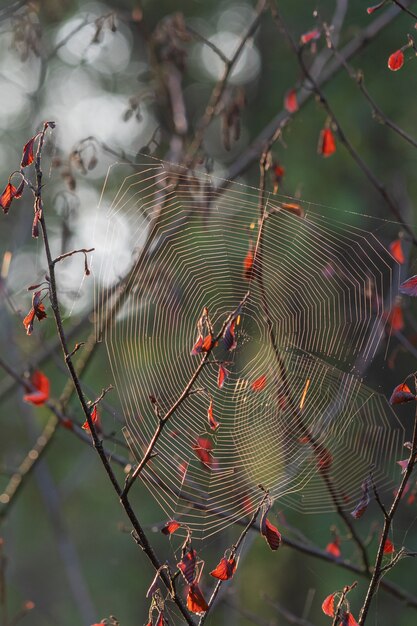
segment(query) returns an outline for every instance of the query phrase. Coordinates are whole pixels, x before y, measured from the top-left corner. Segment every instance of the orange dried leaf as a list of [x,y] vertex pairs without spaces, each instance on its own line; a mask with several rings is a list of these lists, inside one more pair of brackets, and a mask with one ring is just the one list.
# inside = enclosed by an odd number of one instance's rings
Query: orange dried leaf
[[405,263],[405,258],[404,253],[402,247],[402,240],[400,239],[396,239],[390,244],[389,249],[391,253],[394,258],[398,263],[403,264]]
[[162,533],[166,535],[170,535],[174,533],[177,529],[181,527],[181,523],[180,523],[175,520],[170,520],[166,522],[164,526],[161,530]]
[[16,195],[18,191],[16,187],[11,183],[9,182],[6,186],[0,198],[0,206],[5,214],[7,214],[11,204]]
[[390,331],[394,333],[401,332],[404,328],[404,321],[403,312],[401,304],[394,304],[388,316],[387,321],[390,326]]
[[33,387],[37,390],[24,395],[23,400],[27,402],[38,406],[44,404],[49,398],[50,388],[50,384],[49,380],[46,375],[37,370],[31,375],[30,381]]
[[252,246],[250,246],[249,250],[244,260],[243,265],[243,273],[244,279],[249,281],[251,279],[254,261],[254,256],[252,248]]
[[319,139],[318,148],[318,153],[324,157],[328,157],[332,155],[336,150],[336,144],[334,134],[330,128],[325,128],[321,130]]
[[282,203],[281,208],[300,217],[304,217],[305,214],[303,209],[300,204],[296,203]]
[[[96,429],[100,429],[100,420],[96,404],[91,412],[91,419],[93,423],[96,427]],[[84,420],[86,421],[82,424],[82,428],[88,432],[91,432],[88,420]]]
[[340,543],[340,539],[336,538],[335,540],[327,545],[325,551],[333,556],[337,558],[341,556]]
[[416,400],[416,397],[411,391],[407,384],[403,383],[395,387],[389,401],[390,405],[395,405],[404,403]]
[[344,611],[341,616],[340,626],[358,626],[357,622],[351,613],[347,611]]
[[300,36],[300,42],[303,46],[304,45],[318,39],[319,38],[321,34],[320,30],[316,29],[307,32]]
[[397,71],[402,68],[402,67],[404,63],[404,54],[402,50],[400,49],[391,54],[388,59],[388,68],[392,71]]
[[227,379],[229,374],[229,372],[222,364],[219,366],[219,370],[217,380],[217,385],[220,389],[223,387],[224,383]]
[[289,113],[293,113],[297,111],[299,107],[298,105],[297,96],[296,90],[293,88],[286,93],[284,100],[284,106],[285,108]]
[[335,613],[335,609],[334,604],[336,592],[326,597],[322,604],[322,611],[327,615],[331,617],[333,617]]
[[189,588],[187,599],[187,607],[190,611],[194,613],[199,614],[206,612],[208,608],[208,605],[197,583],[192,583]]
[[232,557],[228,559],[223,557],[220,561],[216,568],[212,571],[210,573],[211,576],[216,578],[220,580],[229,580],[234,574],[236,570],[237,566],[236,558]]

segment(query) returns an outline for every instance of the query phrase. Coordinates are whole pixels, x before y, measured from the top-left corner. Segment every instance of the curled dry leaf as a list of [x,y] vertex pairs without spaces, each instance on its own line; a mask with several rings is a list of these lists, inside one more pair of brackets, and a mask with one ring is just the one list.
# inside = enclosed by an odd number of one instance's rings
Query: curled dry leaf
[[416,400],[416,396],[412,393],[410,389],[406,383],[402,383],[395,387],[391,396],[389,402],[392,405],[402,404],[408,402]]
[[199,614],[206,612],[209,608],[207,603],[200,589],[198,584],[195,582],[190,585],[187,597],[187,607],[190,611],[194,613]]
[[219,428],[220,424],[216,419],[213,414],[213,400],[211,400],[209,405],[208,412],[208,422],[211,430],[215,431]]
[[223,386],[229,375],[229,371],[221,364],[220,363],[219,370],[217,380],[217,386],[221,389]]
[[264,509],[261,517],[260,524],[260,530],[261,534],[266,540],[268,544],[272,550],[277,550],[281,543],[282,538],[280,533],[276,527],[268,520],[267,516],[271,505],[269,503]]
[[324,157],[328,157],[332,155],[336,150],[336,144],[334,134],[330,128],[323,128],[320,133],[318,147],[318,154]]
[[236,320],[234,319],[227,325],[223,335],[223,344],[225,349],[229,351],[233,351],[237,345],[235,335],[235,328]]
[[26,402],[39,406],[44,404],[49,398],[50,388],[50,384],[49,380],[45,374],[38,370],[33,372],[33,373],[30,379],[31,384],[36,390],[28,393],[24,395],[23,400]]
[[4,213],[7,214],[12,203],[13,199],[17,199],[21,197],[24,187],[24,183],[23,178],[21,182],[17,188],[9,181],[0,197],[0,206]]
[[392,71],[397,71],[401,69],[404,63],[404,54],[402,50],[400,49],[391,54],[388,59],[388,68]]
[[196,550],[190,547],[190,549],[183,554],[181,561],[177,565],[185,579],[188,584],[192,584],[195,578],[197,558],[197,554]]
[[221,559],[219,563],[214,570],[210,572],[211,576],[220,580],[229,580],[234,574],[236,570],[237,566],[237,562],[234,556],[228,558],[224,557]]
[[[94,406],[91,412],[91,419],[96,428],[96,430],[100,430],[100,420],[97,408],[97,406]],[[82,424],[82,428],[88,432],[91,432],[88,420],[84,420],[86,421]]]
[[214,469],[216,462],[212,455],[213,443],[211,440],[204,437],[198,437],[192,448],[196,455],[204,466],[209,469]]
[[28,141],[25,145],[23,149],[21,164],[22,168],[26,167],[32,163],[34,159],[34,144],[39,135],[38,133]]
[[333,617],[335,613],[335,608],[334,606],[336,593],[333,593],[326,597],[322,604],[322,611],[327,615]]

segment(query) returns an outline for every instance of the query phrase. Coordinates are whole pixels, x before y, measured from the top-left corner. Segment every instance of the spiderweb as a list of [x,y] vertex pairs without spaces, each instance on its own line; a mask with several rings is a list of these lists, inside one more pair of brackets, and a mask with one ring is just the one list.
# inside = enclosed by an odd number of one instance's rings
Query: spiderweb
[[[336,503],[353,510],[362,483],[371,470],[380,489],[388,487],[403,444],[403,430],[384,398],[361,382],[362,375],[378,349],[397,285],[398,266],[378,237],[382,222],[367,217],[365,230],[355,214],[345,213],[341,222],[326,210],[267,194],[261,215],[257,190],[231,181],[222,195],[215,191],[219,181],[158,161],[140,165],[112,192],[112,179],[107,179],[104,197],[114,197],[99,208],[98,222],[107,224],[103,247],[110,252],[95,260],[97,333],[105,343],[126,424],[124,434],[138,464],[153,439],[160,418],[172,412],[157,438],[153,456],[139,475],[165,513],[191,527],[195,538],[207,537],[255,511],[264,494],[259,484],[282,504],[307,513],[334,510]],[[127,270],[121,271],[121,254],[113,252],[122,226],[129,232]],[[193,347],[210,328],[218,341],[209,355]],[[217,383],[220,365],[229,373],[221,389]],[[207,418],[210,405],[219,427],[213,431]],[[234,349],[223,340],[233,327],[236,345]]]

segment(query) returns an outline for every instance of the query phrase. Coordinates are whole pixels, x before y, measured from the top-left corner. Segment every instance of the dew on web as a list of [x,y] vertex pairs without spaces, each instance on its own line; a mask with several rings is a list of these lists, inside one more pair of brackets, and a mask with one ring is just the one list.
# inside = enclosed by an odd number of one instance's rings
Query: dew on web
[[[194,539],[206,538],[254,512],[264,496],[259,484],[283,505],[308,513],[334,510],[336,504],[353,510],[364,480],[371,470],[378,488],[389,488],[403,444],[404,432],[384,397],[361,382],[384,337],[386,321],[398,288],[398,265],[384,245],[382,221],[328,210],[275,195],[267,196],[262,218],[259,214],[258,190],[229,181],[225,192],[216,194],[216,179],[159,161],[149,161],[117,181],[124,166],[111,170],[102,197],[112,199],[106,209],[98,209],[99,232],[106,233],[99,246],[112,252],[93,262],[96,286],[95,301],[97,336],[104,342],[126,424],[124,433],[138,464],[150,445],[160,419],[176,406],[159,435],[152,458],[144,467],[140,477],[168,518],[178,519],[192,530]],[[120,254],[126,267],[126,243],[131,260],[128,271],[120,272],[117,245],[119,222],[130,233]],[[205,358],[212,336],[219,339]]]

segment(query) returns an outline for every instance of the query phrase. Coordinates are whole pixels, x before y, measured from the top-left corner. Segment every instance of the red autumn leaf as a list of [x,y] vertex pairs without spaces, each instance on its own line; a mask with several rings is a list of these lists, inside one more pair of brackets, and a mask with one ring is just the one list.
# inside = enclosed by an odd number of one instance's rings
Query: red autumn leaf
[[202,352],[203,338],[202,336],[199,336],[191,351],[191,355],[194,356],[201,353]]
[[189,588],[187,599],[187,607],[191,612],[199,614],[206,612],[208,608],[208,605],[197,583],[192,583]]
[[216,578],[220,580],[229,580],[233,576],[235,572],[237,567],[237,563],[234,557],[227,558],[223,557],[220,561],[216,568],[212,571],[210,573],[211,576]]
[[402,68],[402,67],[404,63],[404,54],[402,50],[400,49],[391,54],[388,59],[388,68],[392,71],[397,71]]
[[293,113],[297,111],[299,107],[298,104],[297,98],[297,94],[295,89],[290,89],[286,94],[284,100],[284,106],[286,110],[290,113]]
[[411,391],[407,384],[403,383],[395,387],[389,401],[390,405],[395,405],[404,403],[416,400],[416,397]]
[[25,145],[23,149],[23,151],[21,163],[21,168],[25,167],[29,165],[33,162],[34,158],[33,150],[34,146],[34,143],[38,136],[37,134],[36,136],[32,137]]
[[[97,408],[95,405],[91,413],[91,419],[93,423],[96,427],[96,430],[101,428],[100,427],[100,420]],[[88,420],[84,420],[86,421],[82,424],[82,428],[88,432],[91,432],[89,427]]]
[[35,311],[33,307],[32,307],[29,312],[25,317],[22,323],[23,323],[24,327],[25,327],[27,335],[30,336],[33,331],[33,325],[35,317]]
[[231,351],[235,349],[237,344],[235,337],[235,320],[232,320],[226,327],[223,337],[223,344],[226,350]]
[[10,207],[12,201],[16,196],[17,188],[13,184],[9,182],[6,186],[0,198],[0,205],[4,213],[7,214]]
[[252,273],[254,261],[254,255],[252,247],[252,244],[250,244],[249,250],[244,260],[243,265],[243,273],[244,279],[249,281],[252,277]]
[[50,384],[49,380],[46,375],[36,369],[33,373],[30,379],[31,384],[35,387],[36,391],[30,392],[24,395],[23,400],[29,403],[36,405],[42,405],[48,400],[50,391]]
[[166,522],[164,526],[161,530],[162,533],[166,535],[170,535],[174,533],[177,529],[181,527],[181,523],[180,523],[175,520],[170,520]]
[[40,321],[47,317],[44,306],[41,300],[41,291],[35,291],[32,296],[32,307],[29,312],[23,320],[23,324],[26,329],[27,335],[31,335],[33,331],[33,325],[35,317]]
[[340,557],[341,555],[340,544],[340,540],[341,539],[337,538],[335,540],[327,545],[325,551],[335,557]]
[[314,29],[303,34],[300,38],[300,42],[303,46],[304,45],[318,39],[319,38],[321,34],[320,30],[316,29]]
[[282,179],[285,173],[285,168],[280,165],[277,163],[276,162],[273,166],[272,171],[277,182],[280,182]]
[[203,339],[201,350],[203,352],[207,352],[212,348],[213,344],[213,336],[210,334]]
[[401,332],[404,328],[404,320],[402,307],[400,303],[396,303],[392,308],[387,318],[387,323],[389,324],[390,332],[394,333]]
[[389,538],[387,538],[384,544],[383,551],[384,554],[391,554],[395,552],[394,544],[393,544]]
[[381,2],[376,5],[371,6],[367,8],[367,12],[369,15],[373,13],[381,8],[385,5],[386,1],[387,0],[382,0],[382,2]]
[[213,448],[213,444],[211,440],[203,437],[198,437],[195,444],[192,447],[195,453],[205,467],[209,469],[213,469],[215,461],[211,453]]
[[211,429],[211,430],[215,431],[219,428],[220,424],[215,418],[213,414],[213,401],[211,400],[209,405],[208,412],[208,422]]
[[217,384],[220,389],[222,388],[229,375],[229,371],[221,364],[219,367],[219,370],[217,380]]
[[344,611],[341,616],[340,626],[358,626],[357,622],[351,613],[347,611]]
[[265,389],[267,383],[267,379],[266,375],[262,375],[251,384],[251,389],[256,392],[261,391]]
[[266,540],[268,544],[272,550],[277,550],[281,543],[281,535],[277,528],[267,519],[267,515],[270,507],[267,507],[264,511],[261,518],[260,523],[260,530],[261,534]]
[[414,275],[402,283],[399,288],[400,293],[411,296],[417,296],[417,275]]
[[336,151],[336,147],[335,138],[331,129],[329,128],[323,128],[320,133],[318,147],[318,152],[321,156],[325,157],[329,157]]
[[402,240],[400,239],[396,239],[389,245],[389,249],[391,253],[391,254],[398,263],[403,264],[405,263],[405,258],[404,253],[402,247]]
[[195,577],[196,564],[197,558],[197,553],[195,549],[190,548],[182,557],[181,561],[177,565],[183,575],[185,579],[188,584],[193,584]]
[[327,615],[331,617],[333,617],[335,613],[335,609],[334,604],[336,592],[326,597],[322,604],[322,611]]
[[365,512],[370,502],[370,493],[371,481],[369,477],[362,483],[362,496],[359,502],[355,508],[351,513],[351,514],[355,519],[359,519]]

